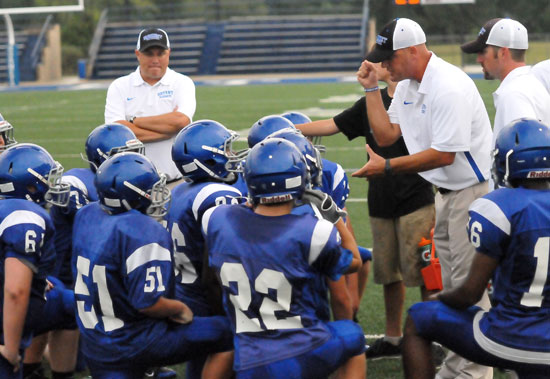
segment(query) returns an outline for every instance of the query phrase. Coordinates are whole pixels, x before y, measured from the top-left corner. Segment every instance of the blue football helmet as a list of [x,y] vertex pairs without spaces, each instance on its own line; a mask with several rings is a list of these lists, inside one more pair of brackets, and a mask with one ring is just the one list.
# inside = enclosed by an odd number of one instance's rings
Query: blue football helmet
[[97,127],[88,135],[85,145],[87,159],[82,158],[89,163],[92,171],[96,172],[97,168],[107,159],[117,153],[128,151],[144,154],[144,146],[142,142],[138,140],[132,130],[125,125],[117,124],[105,124]]
[[226,182],[230,182],[235,180],[235,175],[231,173],[236,170],[240,162],[246,155],[249,149],[237,152],[233,150],[232,144],[238,138],[238,134],[228,129],[220,123],[212,120],[199,120],[187,126],[179,132],[172,146],[172,158],[178,169],[186,180],[195,182],[207,179],[214,179]]
[[[295,111],[291,111],[282,114],[281,116],[286,118],[292,122],[295,125],[303,124],[312,122],[312,120],[306,115],[300,112]],[[324,153],[326,151],[326,147],[323,145],[321,145],[321,136],[315,136],[313,137],[308,137],[312,142],[315,147],[320,153]]]
[[319,152],[308,139],[297,130],[288,129],[284,129],[270,135],[268,138],[281,138],[289,141],[293,143],[303,155],[308,165],[309,177],[308,185],[310,182],[313,187],[322,187],[322,159]]
[[13,127],[9,122],[5,120],[0,113],[0,137],[4,143],[0,145],[0,153],[4,151],[14,145],[18,143],[14,138],[14,131]]
[[167,206],[171,198],[170,190],[166,187],[166,175],[158,173],[154,165],[148,158],[141,154],[133,152],[123,152],[116,155],[102,163],[97,170],[95,184],[100,202],[104,209],[111,214],[121,213],[134,209],[156,218],[162,218],[167,212]]
[[306,115],[300,112],[295,111],[292,111],[281,114],[281,116],[289,120],[295,125],[307,123],[309,123],[313,121]]
[[270,115],[262,118],[252,125],[249,131],[248,136],[248,144],[250,148],[251,148],[271,134],[282,129],[291,128],[296,129],[293,123],[287,119],[281,116],[275,115]]
[[249,197],[254,205],[279,203],[301,198],[306,186],[307,170],[307,164],[301,153],[294,144],[286,140],[277,138],[269,138],[259,143],[252,148],[246,160],[244,167],[244,178],[247,185]]
[[501,186],[516,187],[514,181],[520,179],[550,179],[550,128],[539,121],[534,119],[524,118],[512,122],[503,128],[498,135],[495,144],[494,156],[492,171],[494,181]]
[[43,206],[47,202],[62,207],[67,206],[69,199],[70,186],[66,183],[61,183],[61,177],[63,173],[63,167],[57,162],[52,157],[45,149],[35,144],[24,143],[15,145],[7,149],[0,156],[0,197],[5,199],[12,198],[26,199],[37,203]]

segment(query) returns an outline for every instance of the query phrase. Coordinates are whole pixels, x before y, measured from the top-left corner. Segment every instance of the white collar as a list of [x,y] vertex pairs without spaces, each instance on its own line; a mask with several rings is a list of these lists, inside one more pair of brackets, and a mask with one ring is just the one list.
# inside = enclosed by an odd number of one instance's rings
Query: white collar
[[[138,66],[135,71],[130,74],[132,86],[150,85],[148,83],[144,81],[140,73],[140,67]],[[153,85],[150,87],[153,87],[159,85],[159,84],[166,85],[169,83],[169,79],[172,74],[173,71],[168,67],[163,77]]]

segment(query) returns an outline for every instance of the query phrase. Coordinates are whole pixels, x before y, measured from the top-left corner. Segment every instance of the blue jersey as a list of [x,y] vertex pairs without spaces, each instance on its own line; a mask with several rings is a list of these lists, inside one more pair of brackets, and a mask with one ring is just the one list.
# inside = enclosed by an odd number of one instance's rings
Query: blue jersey
[[134,209],[117,215],[110,215],[103,211],[99,203],[95,202],[80,209],[75,216],[73,231],[73,259],[72,263],[75,285],[74,289],[77,312],[77,321],[84,342],[83,349],[89,359],[101,362],[109,362],[131,359],[147,349],[157,339],[162,337],[168,328],[168,322],[147,317],[139,311],[155,304],[161,296],[170,297],[173,290],[172,242],[168,233],[158,222]]
[[231,321],[235,338],[235,370],[241,370],[266,364],[302,354],[318,347],[331,337],[326,325],[316,316],[316,276],[325,275],[337,280],[350,265],[352,256],[341,251],[339,236],[334,226],[326,220],[320,220],[310,215],[297,216],[292,214],[276,217],[268,217],[256,214],[248,206],[218,206],[206,212],[203,218],[203,231],[206,236],[210,265],[218,275],[222,284],[224,308]]
[[23,336],[23,345],[29,342],[30,335],[40,317],[40,311],[45,301],[46,277],[53,269],[55,261],[54,234],[54,226],[47,212],[40,206],[27,200],[17,199],[5,199],[0,201],[0,275],[2,286],[0,290],[0,309],[3,308],[4,293],[3,286],[5,274],[4,269],[4,262],[6,258],[17,258],[34,272],[31,287],[31,294]]
[[242,173],[238,173],[237,180],[233,183],[229,184],[233,187],[239,190],[243,197],[245,199],[248,195],[248,189]]
[[333,199],[338,207],[343,209],[350,192],[348,178],[343,168],[338,164],[323,158],[322,161],[323,166],[322,173],[322,191],[330,195]]
[[72,286],[71,257],[71,247],[73,220],[76,213],[82,206],[86,205],[90,202],[97,201],[98,197],[94,183],[95,175],[89,168],[76,168],[70,170],[63,174],[62,182],[70,184],[70,200],[68,206],[63,208],[55,206],[51,208],[50,213],[56,229],[55,244],[56,250],[58,257],[55,268],[54,275],[58,278],[65,284]]
[[470,239],[479,253],[486,254],[500,262],[493,276],[493,306],[478,323],[482,333],[479,337],[495,349],[492,353],[500,356],[499,351],[510,348],[543,352],[550,352],[550,253],[550,191],[540,191],[521,188],[512,189],[504,188],[490,193],[472,203],[469,213],[470,217],[468,228]]
[[176,271],[176,298],[186,303],[194,312],[204,316],[209,315],[209,308],[206,296],[206,291],[199,277],[202,271],[204,256],[204,239],[201,232],[201,221],[205,211],[220,204],[238,204],[241,200],[241,193],[230,185],[214,182],[200,182],[198,183],[183,183],[172,189],[172,201],[171,206],[166,216],[167,226],[174,244],[174,263]]
[[[313,279],[317,282],[314,287],[316,289],[315,294],[316,314],[319,319],[323,321],[330,321],[331,315],[328,294],[329,289],[326,277],[322,276],[317,276]],[[322,219],[321,214],[317,214],[310,204],[305,204],[294,207],[291,212],[291,213],[295,215],[303,215],[307,214],[316,216],[318,219]]]

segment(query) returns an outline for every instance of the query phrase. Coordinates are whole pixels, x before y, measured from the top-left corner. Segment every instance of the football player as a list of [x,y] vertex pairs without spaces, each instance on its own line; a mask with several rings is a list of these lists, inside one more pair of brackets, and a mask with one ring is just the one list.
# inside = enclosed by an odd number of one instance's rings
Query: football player
[[[340,277],[338,281],[333,281],[325,277],[319,276],[315,278],[318,282],[316,286],[319,296],[316,300],[317,308],[317,316],[323,321],[330,321],[331,317],[331,309],[335,320],[349,319],[353,319],[352,296],[346,285],[346,276]],[[273,138],[282,138],[294,144],[302,154],[307,164],[308,169],[307,184],[306,186],[321,190],[322,180],[321,181],[322,170],[320,166],[321,159],[317,151],[311,143],[297,130],[288,128],[276,132],[269,136],[266,140]],[[307,213],[317,215],[322,218],[318,209],[307,204],[295,207],[292,211],[293,214],[303,214]],[[327,296],[330,290],[330,308],[329,305],[329,300]]]
[[[350,192],[348,178],[344,170],[341,165],[319,156],[322,169],[320,189],[331,196],[339,208],[347,211],[345,204]],[[372,256],[370,251],[362,246],[358,246],[364,264],[358,272],[345,277],[348,290],[350,296],[353,318],[357,320],[356,316],[358,311],[362,296],[364,292],[370,269],[370,263]],[[295,125],[310,123],[311,119],[306,115],[300,112],[292,111],[281,114]],[[345,219],[346,226],[355,237],[349,213]],[[315,146],[318,151],[325,150],[324,146]]]
[[[361,263],[355,242],[341,219],[341,212],[328,196],[320,201],[316,192],[305,193],[308,170],[303,156],[293,144],[283,139],[272,138],[256,144],[251,150],[244,166],[244,175],[252,205],[222,205],[208,210],[203,217],[203,230],[206,240],[209,262],[222,286],[224,310],[231,320],[234,334],[235,356],[234,366],[238,378],[315,378],[326,377],[342,365],[365,374],[364,337],[361,327],[349,320],[324,323],[316,316],[316,299],[315,276],[324,275],[336,280],[341,274],[359,269]],[[297,215],[291,214],[295,199],[301,199],[315,203],[323,213],[323,220],[309,214]],[[351,251],[343,251],[340,246],[340,234],[342,239],[342,245]]]
[[[434,368],[431,363],[430,341],[437,341],[469,360],[480,364],[514,370],[520,378],[550,378],[550,269],[549,263],[550,235],[550,128],[534,119],[519,119],[502,129],[496,139],[493,168],[494,181],[502,187],[473,202],[469,209],[468,235],[476,250],[467,278],[461,286],[441,292],[435,296],[438,301],[419,303],[410,308],[403,341],[405,375],[410,378],[434,378]],[[473,305],[480,299],[491,277],[493,281],[493,307],[487,312]]]
[[[172,148],[172,158],[186,182],[180,184],[172,190],[172,204],[166,217],[168,229],[174,243],[174,260],[176,271],[176,299],[181,300],[189,306],[195,315],[206,316],[215,314],[202,281],[202,275],[204,256],[204,240],[201,233],[201,223],[204,212],[213,207],[223,204],[239,204],[245,201],[239,189],[232,186],[237,180],[239,175],[226,169],[229,160],[237,162],[242,157],[233,151],[232,144],[238,137],[236,133],[229,130],[220,123],[210,120],[200,120],[191,124],[178,133]],[[199,378],[204,360],[192,361],[187,364],[187,378]]]
[[182,301],[172,299],[174,280],[172,258],[173,244],[168,231],[156,220],[165,216],[170,195],[164,174],[159,174],[149,159],[139,153],[123,152],[105,161],[97,170],[95,182],[99,200],[83,207],[76,213],[73,229],[73,258],[72,262],[78,325],[81,333],[86,360],[93,378],[142,378],[147,367],[175,364],[206,354],[212,354],[205,365],[203,373],[206,377],[227,377],[231,374],[232,350],[230,325],[225,317],[193,317],[192,312]]
[[[110,157],[117,153],[125,151],[132,151],[143,153],[143,145],[128,127],[118,124],[107,124],[96,127],[88,136],[85,143],[86,160],[89,164],[90,168],[74,168],[64,173],[61,180],[70,186],[70,202],[64,206],[55,206],[51,208],[50,214],[56,230],[55,239],[55,245],[57,256],[54,275],[57,279],[49,279],[56,283],[55,288],[61,291],[64,287],[72,290],[74,286],[71,269],[71,244],[73,221],[77,210],[90,202],[99,200],[94,184],[95,173],[100,164]],[[46,321],[40,331],[52,331],[49,335],[49,357],[53,378],[72,378],[77,360],[79,331],[73,314],[60,315],[62,319]],[[25,355],[24,368],[26,376],[33,372],[37,375],[42,371],[41,365],[43,352],[48,342],[48,334],[37,335]],[[64,295],[55,295],[55,301],[64,301]],[[53,306],[53,300],[49,305]]]
[[14,130],[12,125],[8,121],[3,118],[2,114],[0,114],[0,154],[8,148],[16,144],[18,142],[14,138]]
[[250,149],[258,143],[262,141],[270,135],[282,129],[290,128],[292,129],[296,129],[293,123],[287,119],[281,116],[277,115],[270,115],[263,117],[254,123],[249,130],[247,140]]
[[47,202],[63,205],[68,201],[69,187],[61,183],[62,166],[42,147],[32,144],[18,144],[4,151],[0,156],[0,241],[2,284],[0,295],[2,303],[2,345],[0,345],[0,378],[23,378],[23,373],[20,366],[24,350],[29,344],[34,330],[48,314],[44,313],[45,294],[47,285],[46,276],[52,272],[55,261],[54,227],[49,215],[44,208]]

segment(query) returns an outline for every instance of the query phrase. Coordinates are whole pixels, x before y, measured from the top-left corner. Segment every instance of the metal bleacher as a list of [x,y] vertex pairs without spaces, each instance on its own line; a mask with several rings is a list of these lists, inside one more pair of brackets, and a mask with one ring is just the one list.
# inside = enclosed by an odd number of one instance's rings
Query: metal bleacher
[[336,15],[330,16],[316,15],[310,16],[235,18],[226,21],[208,22],[165,21],[150,24],[122,22],[106,24],[101,43],[92,70],[92,78],[104,79],[117,77],[135,70],[137,64],[134,52],[137,35],[141,29],[152,26],[164,28],[169,35],[171,44],[170,67],[179,72],[190,75],[262,73],[295,72],[354,71],[361,59],[360,37],[361,29],[361,15]]
[[119,23],[107,24],[104,32],[102,41],[93,70],[93,78],[113,78],[128,74],[138,66],[134,52],[138,34],[143,28],[160,26],[168,33],[172,51],[170,55],[170,67],[176,71],[188,74],[197,74],[206,34],[206,25],[201,23],[169,22],[163,22],[161,26],[157,23],[146,25],[131,23]]
[[[4,32],[0,32],[0,83],[7,82],[8,80],[8,41],[7,32],[3,31]],[[18,58],[21,65],[23,58],[28,44],[28,40],[29,36],[25,31],[15,31],[15,42],[17,46],[18,52]]]
[[226,25],[216,72],[220,74],[293,72],[343,71],[355,70],[360,59],[360,43],[361,15],[357,16],[305,16],[254,20],[232,21]]

